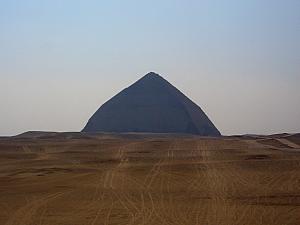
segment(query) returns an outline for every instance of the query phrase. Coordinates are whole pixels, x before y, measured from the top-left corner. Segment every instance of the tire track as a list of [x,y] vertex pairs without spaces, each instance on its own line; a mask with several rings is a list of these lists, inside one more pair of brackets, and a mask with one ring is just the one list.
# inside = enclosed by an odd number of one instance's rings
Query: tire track
[[[38,210],[47,205],[49,202],[54,200],[64,195],[66,193],[62,192],[59,192],[54,194],[50,194],[45,197],[34,200],[32,200],[28,203],[16,210],[16,211],[8,220],[5,224],[6,225],[28,225],[32,223],[32,222],[36,217]],[[39,224],[42,224],[43,217],[43,213],[39,220]]]

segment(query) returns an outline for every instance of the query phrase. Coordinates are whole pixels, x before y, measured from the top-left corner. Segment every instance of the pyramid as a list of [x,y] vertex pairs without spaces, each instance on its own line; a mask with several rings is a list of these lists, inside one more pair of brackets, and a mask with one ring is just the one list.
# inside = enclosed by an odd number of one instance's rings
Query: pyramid
[[88,121],[82,132],[112,132],[119,133],[132,132],[155,133],[168,133],[191,134],[206,136],[221,136],[218,130],[198,105],[197,105],[162,77],[154,72],[150,72],[129,87],[125,89],[101,106]]

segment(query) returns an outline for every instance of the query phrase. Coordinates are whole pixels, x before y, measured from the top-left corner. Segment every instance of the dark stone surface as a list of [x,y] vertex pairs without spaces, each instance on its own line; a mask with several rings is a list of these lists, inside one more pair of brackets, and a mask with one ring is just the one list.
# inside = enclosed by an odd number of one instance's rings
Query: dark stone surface
[[195,134],[205,136],[220,136],[221,134],[201,109],[201,108],[189,99],[182,93],[168,82],[156,73],[150,72],[131,86],[125,89],[101,106],[90,119],[82,132],[115,132],[119,133],[128,132],[166,133],[182,133]]

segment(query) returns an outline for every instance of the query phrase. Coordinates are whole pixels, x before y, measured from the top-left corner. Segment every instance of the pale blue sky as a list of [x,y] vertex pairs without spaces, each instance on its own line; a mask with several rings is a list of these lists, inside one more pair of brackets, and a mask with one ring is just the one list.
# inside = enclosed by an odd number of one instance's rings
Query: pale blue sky
[[0,0],[0,135],[11,135],[30,130],[79,131],[98,107],[115,94],[148,72],[154,71],[160,74],[200,105],[223,134],[300,132],[300,0],[294,0],[172,0],[133,1],[41,0]]

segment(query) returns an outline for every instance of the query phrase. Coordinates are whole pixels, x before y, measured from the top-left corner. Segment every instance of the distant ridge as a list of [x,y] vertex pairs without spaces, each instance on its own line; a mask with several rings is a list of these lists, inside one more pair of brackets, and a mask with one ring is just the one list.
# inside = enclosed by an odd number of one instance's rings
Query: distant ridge
[[125,89],[101,106],[88,121],[82,132],[118,132],[116,133],[133,132],[162,133],[180,133],[193,134],[205,136],[218,136],[222,135],[198,105],[193,102],[167,81],[159,75],[151,71],[132,85]]
[[135,139],[156,138],[160,139],[167,138],[197,138],[199,137],[191,134],[162,133],[148,133],[136,132],[138,133],[132,132],[123,133],[103,132],[96,132],[92,133],[80,132],[58,132],[38,131],[28,131],[15,136],[0,137],[0,139],[7,139],[22,140],[26,139],[41,140],[75,140],[82,139],[80,140],[89,139],[93,139],[97,140],[102,139],[116,139],[120,138],[129,139]]
[[38,138],[46,136],[54,136],[59,132],[43,131],[29,131],[22,133],[15,136],[13,137],[22,138]]
[[[0,140],[12,140],[10,139],[19,140],[27,139],[46,140],[53,140],[60,139],[58,140],[69,139],[113,139],[117,138],[132,139],[157,138],[199,138],[199,136],[191,134],[173,133],[157,133],[129,132],[125,133],[103,132],[86,133],[82,132],[61,132],[39,131],[29,131],[13,136],[0,136]],[[300,133],[276,133],[278,134],[263,135],[249,134],[241,135],[237,135],[223,136],[219,138],[229,139],[236,138],[258,140],[284,139],[287,139],[299,145],[300,145]]]

